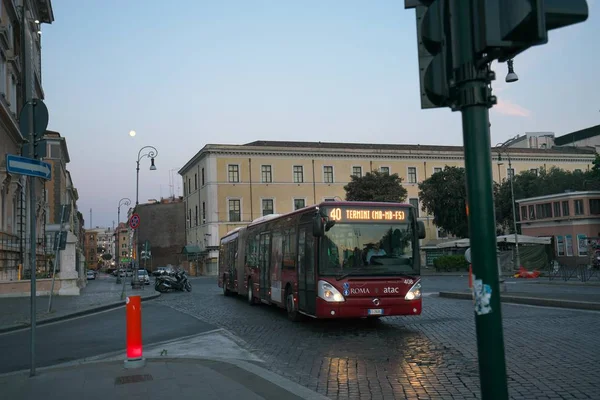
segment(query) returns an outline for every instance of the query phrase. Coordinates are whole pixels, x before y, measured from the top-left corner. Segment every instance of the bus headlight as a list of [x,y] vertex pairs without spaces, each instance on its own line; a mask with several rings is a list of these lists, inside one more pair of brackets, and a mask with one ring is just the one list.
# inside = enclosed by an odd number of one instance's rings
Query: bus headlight
[[323,281],[318,281],[318,297],[319,297],[328,302],[344,302],[345,300],[341,293],[332,285],[330,283]]
[[410,289],[405,296],[405,300],[416,300],[421,298],[421,283],[417,281]]

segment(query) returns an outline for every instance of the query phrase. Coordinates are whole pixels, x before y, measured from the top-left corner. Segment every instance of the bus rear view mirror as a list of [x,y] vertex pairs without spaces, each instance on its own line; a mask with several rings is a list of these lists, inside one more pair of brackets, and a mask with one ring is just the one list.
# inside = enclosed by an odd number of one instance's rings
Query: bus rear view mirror
[[318,237],[320,237],[324,235],[324,228],[323,218],[319,215],[315,215],[313,218],[313,236]]
[[423,239],[426,237],[425,226],[423,221],[417,221],[418,229],[418,235],[419,239]]

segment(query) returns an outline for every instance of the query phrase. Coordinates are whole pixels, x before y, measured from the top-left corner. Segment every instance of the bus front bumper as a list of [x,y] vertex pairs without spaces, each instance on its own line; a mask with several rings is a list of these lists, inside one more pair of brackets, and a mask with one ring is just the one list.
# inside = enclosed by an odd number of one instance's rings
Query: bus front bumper
[[422,299],[412,300],[408,301],[401,297],[385,297],[377,299],[378,303],[374,298],[346,298],[344,302],[338,303],[329,302],[317,297],[316,308],[316,318],[363,318],[387,316],[410,315],[420,315],[422,310]]

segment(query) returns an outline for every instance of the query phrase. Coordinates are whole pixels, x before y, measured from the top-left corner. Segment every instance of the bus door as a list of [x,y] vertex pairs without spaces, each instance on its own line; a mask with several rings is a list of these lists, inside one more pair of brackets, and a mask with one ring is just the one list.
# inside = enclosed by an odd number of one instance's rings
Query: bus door
[[271,284],[270,281],[270,259],[271,249],[270,242],[271,232],[261,233],[259,239],[260,263],[259,267],[260,275],[260,279],[259,283],[260,289],[260,298],[264,300],[269,300],[268,292],[270,289]]
[[315,270],[315,256],[314,245],[315,239],[312,234],[312,224],[299,226],[298,243],[298,259],[297,261],[299,309],[309,314],[314,315],[316,311],[316,293]]

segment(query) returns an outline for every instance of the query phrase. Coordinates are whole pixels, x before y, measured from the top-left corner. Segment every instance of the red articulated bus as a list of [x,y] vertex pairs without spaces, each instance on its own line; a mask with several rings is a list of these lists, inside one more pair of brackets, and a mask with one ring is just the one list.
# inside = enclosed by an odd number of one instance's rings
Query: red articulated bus
[[328,201],[281,215],[268,215],[255,220],[245,227],[237,228],[221,238],[220,244],[218,285],[226,296],[234,293],[246,296],[250,304],[273,304],[286,309],[289,319],[297,322],[303,315],[315,318],[362,318],[401,315],[419,315],[422,309],[419,240],[426,236],[423,222],[417,220],[415,208],[411,204],[342,201],[338,202]]

